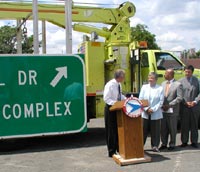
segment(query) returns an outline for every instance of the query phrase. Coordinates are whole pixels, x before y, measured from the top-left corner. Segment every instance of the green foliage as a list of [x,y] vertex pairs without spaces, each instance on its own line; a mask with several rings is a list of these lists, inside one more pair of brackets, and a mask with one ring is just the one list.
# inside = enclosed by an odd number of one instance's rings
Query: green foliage
[[156,35],[155,35],[151,33],[147,30],[149,28],[145,25],[140,24],[136,25],[137,26],[131,28],[132,32],[131,35],[132,33],[132,39],[135,41],[147,41],[148,47],[148,49],[162,49],[157,45],[156,40]]
[[16,47],[15,49],[16,39],[16,29],[14,27],[8,26],[3,26],[1,27],[0,28],[0,54],[11,54],[16,53]]
[[[4,26],[0,27],[0,54],[16,54],[17,52],[16,46],[17,42],[16,36],[17,32],[17,31],[16,27],[12,26]],[[22,37],[22,53],[33,53],[33,36],[27,37],[25,32],[24,34],[23,32]]]
[[33,35],[32,35],[29,37],[24,39],[22,43],[22,53],[25,54],[32,54],[34,50],[33,49]]
[[200,59],[200,51],[199,49],[196,53],[198,59],[199,57]]

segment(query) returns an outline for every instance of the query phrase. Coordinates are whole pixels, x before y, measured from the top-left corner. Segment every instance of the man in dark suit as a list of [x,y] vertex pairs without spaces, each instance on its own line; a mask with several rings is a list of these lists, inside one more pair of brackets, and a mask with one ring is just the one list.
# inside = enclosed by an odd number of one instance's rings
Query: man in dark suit
[[169,146],[168,150],[173,150],[175,146],[176,142],[177,124],[177,118],[179,114],[179,105],[182,100],[182,87],[181,83],[175,80],[174,77],[174,70],[172,69],[167,69],[165,73],[165,77],[166,81],[165,80],[162,84],[164,92],[165,97],[164,95],[163,112],[163,118],[161,121],[161,138],[162,144],[160,148],[160,150],[168,149],[167,148],[169,135],[170,135],[170,139]]
[[184,147],[186,147],[188,145],[189,133],[190,130],[191,134],[191,146],[195,148],[198,148],[198,121],[200,110],[200,92],[199,83],[198,79],[194,76],[193,75],[194,67],[191,65],[185,67],[185,77],[180,80],[180,81],[183,86],[183,100],[181,104],[181,110],[180,114],[181,120],[181,138],[182,144],[179,146]]

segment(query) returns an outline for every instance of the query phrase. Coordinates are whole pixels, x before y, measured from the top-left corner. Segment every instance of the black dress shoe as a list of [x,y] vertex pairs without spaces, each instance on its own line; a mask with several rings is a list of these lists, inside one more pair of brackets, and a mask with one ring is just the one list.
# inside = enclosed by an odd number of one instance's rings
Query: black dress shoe
[[198,144],[197,143],[193,143],[190,145],[194,148],[198,148]]
[[108,157],[111,157],[111,159],[114,154],[109,154]]
[[108,157],[114,157],[112,156],[116,154],[116,152],[110,152],[108,155]]
[[159,149],[159,150],[163,150],[167,149],[167,146],[162,145]]
[[114,153],[110,153],[109,152],[108,157],[110,157],[113,158],[111,157],[115,154]]
[[179,146],[181,147],[185,147],[189,145],[187,143],[183,143]]
[[167,149],[171,151],[175,149],[173,146],[171,146]]

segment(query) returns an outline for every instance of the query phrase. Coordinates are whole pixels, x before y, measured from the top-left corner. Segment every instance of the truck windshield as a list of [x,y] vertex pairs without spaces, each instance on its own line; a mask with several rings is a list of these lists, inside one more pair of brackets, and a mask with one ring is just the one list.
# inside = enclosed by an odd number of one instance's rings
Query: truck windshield
[[158,71],[159,70],[165,70],[170,68],[174,68],[172,69],[176,70],[182,69],[183,66],[182,65],[175,57],[168,53],[159,52],[155,52],[156,62]]

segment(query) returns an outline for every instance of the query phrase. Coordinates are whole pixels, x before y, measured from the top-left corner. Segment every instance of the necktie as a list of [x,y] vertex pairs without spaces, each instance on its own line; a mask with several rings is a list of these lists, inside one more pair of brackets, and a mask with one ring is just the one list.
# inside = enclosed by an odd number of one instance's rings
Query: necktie
[[191,78],[187,78],[188,81],[191,85]]
[[165,97],[167,97],[169,92],[170,84],[170,83],[171,82],[167,81],[165,89]]
[[117,100],[120,101],[121,101],[121,88],[119,83],[118,86],[118,96]]

